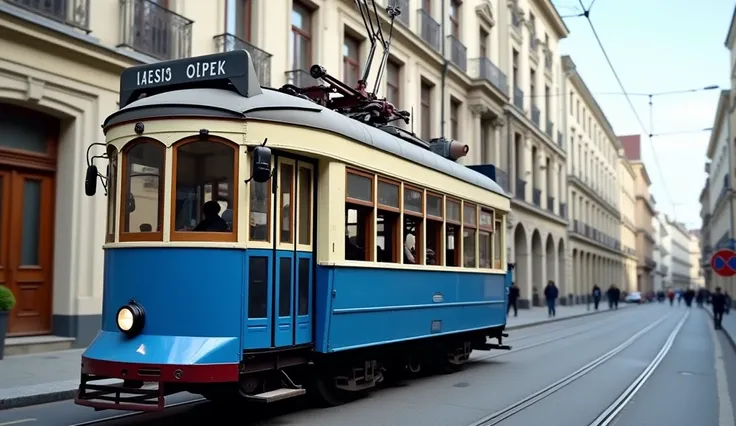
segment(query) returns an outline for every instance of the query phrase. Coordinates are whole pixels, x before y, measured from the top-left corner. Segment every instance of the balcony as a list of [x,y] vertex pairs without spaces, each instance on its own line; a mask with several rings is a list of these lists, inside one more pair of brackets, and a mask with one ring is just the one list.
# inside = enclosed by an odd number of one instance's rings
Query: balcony
[[467,71],[467,49],[454,35],[448,35],[447,38],[447,48],[450,54],[450,61],[463,71],[465,74]]
[[547,199],[547,210],[552,213],[554,213],[554,201],[555,201],[554,197],[548,196]]
[[318,80],[314,79],[307,70],[298,69],[285,72],[286,78],[286,84],[291,84],[298,87],[302,88],[306,87],[315,86],[319,84]]
[[531,111],[531,118],[534,124],[538,127],[540,127],[540,117],[541,113],[539,108],[536,105],[532,104]]
[[396,16],[396,21],[402,24],[407,27],[410,27],[410,17],[409,13],[410,7],[410,0],[389,0],[389,5],[394,6],[399,8],[402,13],[397,17]]
[[644,259],[644,266],[646,269],[653,270],[656,268],[657,264],[652,258],[646,257]]
[[560,203],[559,206],[559,216],[564,219],[567,219],[567,204],[565,203]]
[[488,81],[493,86],[508,96],[508,80],[506,75],[486,57],[469,59],[468,64],[468,74],[475,79]]
[[524,94],[523,90],[516,86],[515,85],[513,94],[514,98],[513,100],[514,102],[514,106],[519,109],[523,111],[524,101]]
[[149,0],[121,0],[121,19],[122,37],[121,46],[125,46],[144,54],[160,60],[170,60],[183,58],[191,56],[192,21],[167,9]]
[[254,46],[232,34],[226,33],[213,37],[217,47],[223,52],[235,50],[245,50],[249,52],[252,58],[258,80],[262,86],[270,87],[271,83],[271,54]]
[[89,22],[90,0],[47,0],[43,1],[35,0],[5,0],[6,3],[28,10],[36,14],[85,31],[89,33]]
[[525,193],[526,181],[522,179],[518,178],[516,180],[515,198],[522,200],[525,200]]
[[419,34],[422,39],[435,50],[439,52],[441,50],[440,41],[440,24],[432,18],[431,14],[423,9],[417,9],[418,20]]
[[533,204],[537,206],[537,207],[541,207],[541,189],[539,189],[535,187],[533,187],[532,198]]
[[546,123],[546,134],[551,138],[553,138],[553,130],[554,126],[552,122],[549,120],[547,120]]

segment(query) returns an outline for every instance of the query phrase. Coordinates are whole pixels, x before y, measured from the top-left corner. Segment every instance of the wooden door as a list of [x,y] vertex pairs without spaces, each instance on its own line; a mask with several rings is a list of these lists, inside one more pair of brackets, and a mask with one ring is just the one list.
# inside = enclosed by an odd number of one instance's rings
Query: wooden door
[[9,318],[9,335],[21,335],[48,334],[51,330],[52,270],[52,252],[54,212],[54,180],[52,175],[39,173],[30,173],[14,170],[0,170],[0,283],[10,288],[18,301]]

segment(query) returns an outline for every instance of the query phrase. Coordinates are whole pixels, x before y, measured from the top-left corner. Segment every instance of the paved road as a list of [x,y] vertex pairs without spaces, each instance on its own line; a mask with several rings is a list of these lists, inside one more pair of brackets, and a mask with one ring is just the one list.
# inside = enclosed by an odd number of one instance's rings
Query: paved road
[[[244,407],[224,409],[207,402],[193,403],[175,407],[163,414],[135,415],[111,420],[120,412],[95,412],[67,401],[0,412],[0,425],[67,426],[98,420],[95,424],[109,426],[201,424],[214,421],[218,424],[279,425],[368,425],[372,426],[418,424],[425,426],[475,426],[544,424],[548,426],[588,426],[622,394],[667,348],[671,346],[659,365],[611,422],[595,425],[640,426],[648,425],[689,426],[732,426],[733,408],[727,395],[736,383],[736,353],[723,337],[711,332],[706,314],[694,308],[685,319],[686,308],[652,305],[533,327],[513,332],[508,341],[515,349],[510,352],[478,352],[464,371],[454,374],[420,378],[374,392],[367,398],[333,409],[309,408],[304,400],[294,400],[265,407]],[[716,366],[723,370],[725,362],[730,366],[721,372],[722,380],[716,378]],[[185,395],[171,402],[179,402],[197,397]],[[717,364],[716,352],[722,356]]]

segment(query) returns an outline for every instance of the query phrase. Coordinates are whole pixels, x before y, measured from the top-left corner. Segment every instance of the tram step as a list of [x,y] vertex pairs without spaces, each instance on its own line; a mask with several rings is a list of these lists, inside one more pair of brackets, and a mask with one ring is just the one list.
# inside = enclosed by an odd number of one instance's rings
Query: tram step
[[474,344],[473,349],[480,350],[489,350],[493,349],[506,350],[511,350],[512,348],[511,346],[507,345],[502,345],[486,343],[484,344],[475,345]]
[[247,396],[247,399],[259,402],[270,403],[278,401],[303,395],[307,392],[305,389],[282,388],[271,391],[265,392],[260,394],[252,395]]

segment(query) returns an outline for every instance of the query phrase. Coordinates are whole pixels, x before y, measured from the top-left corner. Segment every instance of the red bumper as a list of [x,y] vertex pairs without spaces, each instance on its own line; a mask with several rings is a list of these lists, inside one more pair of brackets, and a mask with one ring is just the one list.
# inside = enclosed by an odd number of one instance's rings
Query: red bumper
[[[172,365],[168,364],[139,364],[104,361],[82,357],[82,372],[79,390],[75,399],[76,404],[102,409],[141,411],[162,411],[165,407],[165,395],[178,392],[174,389],[181,389],[180,384],[199,384],[237,382],[239,378],[239,364]],[[156,386],[136,387],[123,384],[99,384],[95,382],[117,378],[129,382],[153,382]]]

